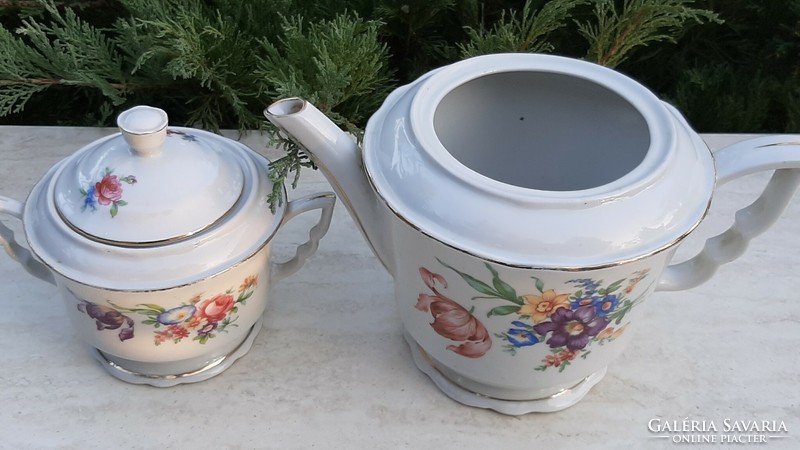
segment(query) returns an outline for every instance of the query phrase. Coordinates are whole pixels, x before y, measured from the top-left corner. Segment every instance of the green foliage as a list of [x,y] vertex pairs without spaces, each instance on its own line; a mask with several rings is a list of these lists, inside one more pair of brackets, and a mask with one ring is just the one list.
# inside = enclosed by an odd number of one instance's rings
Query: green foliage
[[706,0],[698,2],[697,6],[713,9],[724,22],[694,27],[687,31],[672,48],[654,47],[647,53],[639,53],[630,61],[623,64],[625,70],[675,105],[700,132],[800,132],[797,101],[800,88],[800,0],[772,0],[768,2],[753,2],[746,0],[727,0],[723,2]]
[[167,77],[177,81],[188,81],[201,95],[195,95],[187,99],[191,108],[185,120],[190,123],[213,129],[220,128],[220,118],[233,117],[241,128],[258,127],[260,122],[251,110],[250,105],[264,82],[251,71],[241,72],[235,69],[252,65],[252,49],[256,41],[252,35],[243,33],[237,26],[237,21],[217,10],[208,10],[197,0],[180,2],[180,8],[165,2],[161,8],[144,11],[150,5],[142,0],[126,1],[126,5],[132,12],[137,7],[141,8],[133,25],[138,33],[156,37],[136,60],[135,71],[147,66],[151,72],[160,70],[159,77],[163,83]]
[[730,65],[713,65],[700,67],[688,70],[679,79],[672,101],[689,111],[705,111],[705,114],[697,114],[692,124],[700,129],[713,130],[718,127],[746,132],[758,132],[768,118],[772,100],[767,92],[775,92],[777,87],[772,79],[759,72],[750,74],[734,70]]
[[0,117],[21,111],[29,98],[53,85],[90,86],[97,89],[115,105],[123,103],[124,84],[111,82],[123,79],[121,63],[112,43],[106,35],[79,18],[72,9],[67,9],[64,14],[59,14],[51,0],[42,2],[44,8],[53,15],[53,21],[43,22],[30,18],[24,19],[14,35],[4,27],[0,32],[0,59],[5,62],[0,68]]
[[546,40],[547,36],[554,31],[567,25],[568,20],[573,9],[579,5],[586,4],[588,0],[554,0],[545,4],[538,10],[534,8],[533,2],[529,0],[524,5],[521,16],[512,11],[508,14],[503,13],[500,19],[494,25],[491,30],[467,28],[469,42],[459,45],[463,57],[470,57],[484,54],[506,52],[550,53],[556,48],[552,43]]
[[402,83],[410,81],[427,71],[446,62],[454,61],[458,57],[454,43],[464,38],[463,26],[474,21],[477,14],[477,0],[380,0],[375,10],[376,17],[383,22],[381,32],[392,51],[392,64],[396,69]]
[[176,3],[156,0],[20,0],[0,3],[0,124],[112,125],[117,114],[135,104],[148,104],[168,110],[172,124],[208,128],[268,129],[274,144],[285,151],[286,156],[274,162],[270,176],[277,184],[272,200],[279,202],[285,178],[296,183],[300,168],[313,166],[297,145],[282,138],[266,124],[260,111],[279,97],[300,96],[308,99],[343,127],[358,137],[368,118],[394,86],[408,82],[431,69],[465,57],[495,52],[546,52],[587,59],[627,73],[676,105],[699,131],[730,132],[800,132],[800,0],[724,0],[330,0],[322,3],[299,0],[184,0]]
[[[57,8],[53,0],[40,0],[43,10],[40,18],[24,17],[16,31],[0,28],[0,55],[7,63],[0,68],[0,117],[21,113],[34,95],[50,96],[52,113],[58,114],[56,121],[75,116],[91,118],[107,125],[118,113],[136,103],[145,103],[169,110],[171,122],[215,130],[232,126],[242,130],[267,127],[260,112],[275,99],[289,95],[305,96],[357,136],[366,117],[376,108],[391,86],[387,46],[378,40],[379,22],[361,19],[356,13],[332,12],[321,7],[298,6],[296,10],[313,11],[327,18],[310,21],[297,15],[283,17],[278,11],[292,11],[295,3],[290,0],[264,0],[240,3],[233,0],[165,2],[154,0],[120,0],[126,11],[107,28],[94,26],[70,8]],[[312,165],[294,144],[270,132],[287,154],[272,165],[270,176],[277,184],[270,200],[274,206],[281,201],[283,181],[293,173],[296,184],[300,168]],[[80,90],[53,92],[53,88],[66,86]],[[79,95],[90,97],[93,101],[76,101]],[[82,107],[90,108],[78,115],[73,110]]]
[[[391,84],[387,46],[378,42],[378,22],[363,20],[354,14],[345,14],[330,20],[324,20],[306,25],[300,17],[286,18],[283,24],[283,32],[277,46],[266,39],[260,40],[264,56],[257,56],[256,77],[270,81],[271,86],[265,89],[278,97],[300,96],[306,98],[322,111],[328,113],[336,122],[355,134],[359,134],[359,126],[378,107],[389,90]],[[340,114],[343,109],[347,114]]]
[[[270,80],[270,86],[262,87],[272,98],[302,97],[310,101],[338,124],[357,136],[361,134],[359,127],[370,113],[376,109],[389,89],[390,83],[387,47],[377,42],[378,22],[364,21],[356,15],[345,14],[332,19],[306,25],[300,17],[286,18],[282,26],[282,36],[276,45],[266,39],[259,40],[264,55],[256,57],[257,65],[254,73],[259,79]],[[286,156],[274,162],[270,176],[276,182],[270,200],[273,205],[282,196],[282,181],[294,172],[292,186],[296,185],[301,168],[312,166],[309,160],[292,141],[282,139],[273,131],[273,144],[278,146],[286,152]]]
[[624,0],[621,9],[616,5],[614,0],[594,0],[595,21],[578,23],[578,31],[589,43],[587,59],[608,67],[617,67],[635,48],[658,42],[676,42],[676,38],[685,31],[691,23],[701,24],[712,21],[719,21],[717,14],[707,10],[690,7],[694,0]]

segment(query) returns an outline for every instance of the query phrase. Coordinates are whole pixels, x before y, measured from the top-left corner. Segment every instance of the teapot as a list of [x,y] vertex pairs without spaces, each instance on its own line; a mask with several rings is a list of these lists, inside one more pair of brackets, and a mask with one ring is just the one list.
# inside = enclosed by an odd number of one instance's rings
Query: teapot
[[[362,148],[311,104],[299,97],[279,100],[265,109],[265,117],[308,152],[344,203],[372,250],[393,278],[396,303],[415,364],[447,395],[461,403],[509,414],[558,411],[577,403],[605,374],[608,366],[631,340],[647,299],[655,290],[670,291],[692,288],[709,279],[720,265],[741,256],[750,239],[767,229],[780,215],[800,182],[800,136],[757,137],[712,153],[678,111],[631,78],[596,64],[564,57],[535,54],[498,54],[471,58],[432,71],[391,93],[367,123]],[[744,175],[763,170],[775,170],[759,200],[739,211],[730,230],[707,240],[702,252],[685,262],[671,263],[676,248],[705,218],[716,187]]]
[[[269,161],[240,143],[203,130],[169,126],[166,112],[157,108],[138,106],[121,113],[117,121],[121,131],[91,143],[52,167],[33,188],[26,203],[0,196],[0,212],[21,220],[29,249],[20,244],[9,228],[0,223],[0,240],[7,252],[34,276],[57,286],[73,326],[92,354],[111,375],[126,382],[164,387],[202,381],[221,373],[248,351],[260,330],[271,284],[297,271],[314,251],[329,225],[335,201],[333,193],[321,193],[282,204],[272,212],[266,198],[275,189],[268,177]],[[272,239],[286,222],[303,212],[321,210],[320,218],[292,259],[284,262],[270,261]]]

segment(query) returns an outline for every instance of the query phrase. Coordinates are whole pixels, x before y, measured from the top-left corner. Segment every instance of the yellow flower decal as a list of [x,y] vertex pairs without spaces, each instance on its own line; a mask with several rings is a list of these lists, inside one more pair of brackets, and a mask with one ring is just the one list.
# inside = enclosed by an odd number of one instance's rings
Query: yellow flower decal
[[541,296],[533,295],[526,295],[522,297],[525,302],[519,309],[518,314],[530,316],[534,323],[539,323],[546,320],[559,308],[570,308],[569,298],[570,294],[556,294],[553,288],[543,292]]
[[[545,371],[555,366],[561,373],[578,358],[587,359],[592,345],[606,345],[623,335],[628,324],[622,322],[627,315],[652,290],[653,282],[639,292],[635,298],[628,297],[649,274],[647,269],[634,272],[625,277],[606,284],[603,279],[583,278],[568,280],[556,289],[567,290],[573,287],[569,294],[558,294],[555,289],[545,287],[551,283],[530,275],[534,282],[535,294],[520,295],[515,287],[503,280],[499,271],[490,264],[484,264],[492,279],[487,282],[459,270],[436,258],[440,264],[460,275],[465,283],[480,294],[472,298],[473,301],[502,300],[502,304],[491,307],[485,314],[488,319],[494,321],[494,317],[511,316],[510,325],[505,332],[492,334],[501,340],[502,350],[513,355],[530,347],[549,346],[549,353],[534,370]],[[443,277],[421,267],[420,272],[427,287],[434,291],[435,296],[421,293],[416,308],[432,312],[435,322],[431,326],[446,326],[443,320],[445,308],[434,313],[433,302],[440,294],[436,290],[439,284],[447,287]],[[450,309],[459,313],[452,315],[477,321],[474,306],[468,310],[451,300],[446,299],[459,307]],[[449,329],[460,329],[463,320],[459,322],[452,320],[446,324]],[[486,345],[476,357],[481,356],[489,350],[489,340],[487,334]],[[438,330],[443,337],[451,337]],[[530,287],[530,280],[524,283]]]

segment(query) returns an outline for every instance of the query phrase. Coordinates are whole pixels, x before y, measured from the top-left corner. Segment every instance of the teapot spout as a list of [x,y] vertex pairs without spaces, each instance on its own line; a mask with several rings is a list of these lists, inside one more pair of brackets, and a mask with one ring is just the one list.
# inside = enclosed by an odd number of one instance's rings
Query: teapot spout
[[304,99],[295,97],[279,100],[265,109],[264,113],[267,119],[280,129],[305,150],[311,159],[323,173],[345,206],[372,250],[390,274],[394,275],[394,263],[391,234],[386,227],[390,226],[385,210],[379,203],[377,196],[367,179],[362,163],[361,150],[353,138],[344,132],[313,105]]

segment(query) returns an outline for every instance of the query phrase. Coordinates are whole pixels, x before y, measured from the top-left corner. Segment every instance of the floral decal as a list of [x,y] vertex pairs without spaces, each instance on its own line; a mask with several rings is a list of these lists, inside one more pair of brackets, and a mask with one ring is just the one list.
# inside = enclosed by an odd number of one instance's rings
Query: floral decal
[[86,314],[91,318],[96,320],[97,331],[120,329],[118,336],[121,342],[134,337],[134,321],[129,317],[112,308],[94,303],[83,299],[78,299],[82,302],[77,305],[77,309],[81,312]]
[[88,210],[93,211],[97,211],[97,205],[106,206],[110,206],[109,210],[112,218],[117,216],[120,207],[127,205],[126,201],[122,200],[123,189],[122,188],[122,183],[132,185],[137,183],[136,176],[130,175],[120,177],[113,174],[113,169],[106,167],[100,180],[84,189],[84,188],[79,189],[83,199],[82,211]]
[[[536,277],[531,277],[531,294],[519,295],[517,290],[502,279],[497,271],[491,265],[485,264],[491,275],[491,283],[486,283],[439,260],[442,265],[455,272],[473,289],[480,294],[471,300],[505,300],[505,304],[495,306],[487,312],[487,319],[499,316],[513,316],[507,331],[493,334],[505,343],[502,348],[513,356],[522,349],[536,345],[548,345],[550,353],[535,370],[543,371],[555,366],[562,372],[577,357],[586,358],[590,353],[591,345],[601,345],[614,340],[623,334],[628,324],[622,324],[623,319],[644,297],[644,293],[633,299],[628,298],[640,281],[648,276],[648,270],[636,271],[632,277],[620,279],[606,285],[603,281],[589,278],[568,280],[567,284],[572,288],[563,293],[546,287],[544,281]],[[473,316],[474,308],[468,311],[450,299],[441,295],[435,288],[436,281],[447,287],[443,277],[424,268],[419,268],[425,283],[435,294],[433,298],[448,305],[449,309],[460,313],[461,321],[447,320],[458,325],[458,329],[467,329],[468,318],[473,327],[486,333],[486,328]],[[440,335],[455,340],[464,335],[455,334],[443,326],[437,327],[437,322],[447,317],[434,315],[435,320],[432,325]],[[484,355],[491,345],[488,335],[484,340],[489,343],[482,353],[470,355],[475,358]],[[429,295],[421,294],[416,308],[421,310],[420,305]]]
[[420,293],[415,308],[421,311],[430,313],[434,319],[430,326],[440,335],[448,339],[459,342],[459,345],[448,345],[447,349],[465,357],[476,358],[483,356],[491,347],[492,343],[490,335],[482,323],[475,318],[472,313],[451,299],[443,295],[437,287],[437,283],[447,289],[447,282],[443,277],[424,268],[420,268],[419,271],[425,285],[432,291],[433,295]]
[[183,140],[195,142],[197,141],[197,137],[195,135],[183,132],[183,131],[168,129],[167,132],[167,137],[176,136],[180,136]]
[[225,292],[204,299],[201,294],[192,298],[185,304],[168,310],[156,304],[139,304],[140,308],[128,308],[119,306],[108,300],[109,306],[98,305],[84,300],[78,305],[78,309],[97,321],[97,330],[115,329],[123,327],[119,334],[120,340],[124,341],[134,337],[134,321],[124,313],[140,314],[147,317],[139,323],[152,327],[154,343],[157,347],[166,342],[178,343],[194,334],[192,340],[203,344],[231,327],[237,327],[238,311],[252,295],[257,285],[257,276],[247,276],[237,290],[233,287]]
[[[82,211],[89,211],[93,212],[97,210],[98,206],[109,207],[109,212],[112,218],[116,217],[119,212],[119,208],[128,204],[122,197],[123,193],[123,184],[127,184],[132,185],[137,183],[137,178],[133,175],[119,176],[114,174],[114,169],[106,167],[100,178],[100,180],[85,187],[81,187],[80,191],[83,200]],[[182,131],[167,129],[167,137],[178,136],[183,140],[197,142],[197,136]]]

